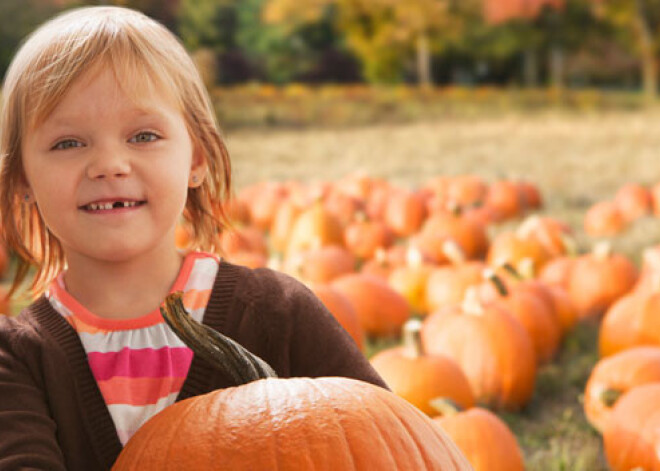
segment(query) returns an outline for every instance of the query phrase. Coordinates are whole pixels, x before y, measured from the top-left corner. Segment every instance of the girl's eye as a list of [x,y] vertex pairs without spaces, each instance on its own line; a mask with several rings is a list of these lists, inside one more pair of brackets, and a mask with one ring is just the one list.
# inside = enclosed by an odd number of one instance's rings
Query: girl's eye
[[65,150],[73,148],[81,147],[84,145],[80,142],[72,139],[67,139],[59,142],[55,144],[52,148],[52,150]]
[[157,140],[161,138],[153,132],[140,132],[130,139],[129,142],[136,143],[141,143],[152,142]]

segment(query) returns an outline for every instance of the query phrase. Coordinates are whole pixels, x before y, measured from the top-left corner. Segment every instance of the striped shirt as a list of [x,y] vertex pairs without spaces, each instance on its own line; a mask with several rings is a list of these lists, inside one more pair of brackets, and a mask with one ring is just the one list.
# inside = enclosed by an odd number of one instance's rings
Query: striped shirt
[[[62,273],[50,285],[46,295],[54,309],[60,313],[78,333],[88,358],[89,364],[115,425],[121,443],[125,444],[137,429],[152,416],[174,402],[185,380],[194,354],[173,332],[165,323],[158,309],[138,318],[130,319],[109,319],[97,316],[86,309],[66,291]],[[187,254],[170,292],[183,291],[183,302],[189,314],[198,321],[202,319],[218,269],[218,257],[212,254],[200,252],[192,252]]]

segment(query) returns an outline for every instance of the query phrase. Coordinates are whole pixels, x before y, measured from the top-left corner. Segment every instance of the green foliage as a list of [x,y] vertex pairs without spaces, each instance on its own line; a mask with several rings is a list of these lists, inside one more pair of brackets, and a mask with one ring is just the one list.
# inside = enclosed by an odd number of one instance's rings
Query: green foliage
[[0,3],[0,76],[4,76],[6,70],[22,39],[40,24],[54,13],[56,9],[53,5],[37,0],[2,0]]

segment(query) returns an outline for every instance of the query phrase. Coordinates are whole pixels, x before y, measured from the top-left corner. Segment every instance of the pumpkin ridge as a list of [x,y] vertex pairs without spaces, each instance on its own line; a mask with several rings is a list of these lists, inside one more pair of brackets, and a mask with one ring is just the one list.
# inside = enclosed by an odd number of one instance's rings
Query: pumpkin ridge
[[[326,401],[325,408],[329,405],[333,413],[333,423],[337,424],[339,429],[342,431],[341,435],[343,444],[350,452],[349,454],[351,462],[351,468],[344,471],[349,471],[357,469],[355,461],[355,451],[351,445],[351,442],[347,439],[344,425],[342,420],[342,416],[338,411],[337,405],[332,401]],[[330,399],[330,395],[316,382],[311,382],[313,389],[317,390],[324,399]],[[347,388],[339,388],[344,390]]]

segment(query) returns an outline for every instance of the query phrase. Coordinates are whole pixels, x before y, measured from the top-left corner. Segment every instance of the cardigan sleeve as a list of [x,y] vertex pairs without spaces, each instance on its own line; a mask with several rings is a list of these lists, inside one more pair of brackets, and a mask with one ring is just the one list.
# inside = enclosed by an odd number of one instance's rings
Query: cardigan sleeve
[[33,368],[28,366],[30,360],[38,359],[38,353],[30,352],[24,347],[29,337],[25,330],[16,320],[0,316],[0,469],[12,469],[65,470],[64,459],[56,438],[56,424],[50,415],[48,405],[43,390],[39,385]]
[[[365,356],[350,336],[312,291],[299,281],[281,273],[269,271],[270,276],[264,276],[258,311],[271,313],[266,317],[259,316],[262,329],[268,329],[267,325],[271,324],[271,330],[278,332],[278,338],[270,338],[266,343],[279,345],[274,349],[280,353],[270,356],[275,358],[276,370],[282,376],[312,377],[331,376],[341,376],[365,381],[386,388],[386,384],[373,368]],[[282,359],[287,359],[283,364]]]

